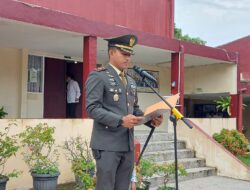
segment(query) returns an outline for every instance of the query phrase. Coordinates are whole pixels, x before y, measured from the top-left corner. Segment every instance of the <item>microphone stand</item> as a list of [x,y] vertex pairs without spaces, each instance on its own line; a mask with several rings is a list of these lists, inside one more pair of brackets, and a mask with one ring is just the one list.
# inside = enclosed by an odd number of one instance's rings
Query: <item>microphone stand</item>
[[[175,182],[176,190],[180,190],[178,188],[178,166],[177,149],[177,133],[176,129],[177,125],[177,120],[182,120],[191,130],[192,126],[188,119],[184,118],[184,116],[174,107],[161,96],[151,85],[147,80],[145,80],[146,76],[142,77],[142,81],[144,81],[148,87],[150,87],[157,96],[170,108],[172,113],[170,116],[170,120],[173,124],[174,130],[174,146],[175,164]],[[145,150],[149,140],[150,140],[151,137],[153,132],[154,132],[154,128],[151,128],[151,130],[150,134],[147,139],[145,144],[144,145],[143,150],[140,154],[137,164],[139,163],[140,159],[141,158],[144,151]]]

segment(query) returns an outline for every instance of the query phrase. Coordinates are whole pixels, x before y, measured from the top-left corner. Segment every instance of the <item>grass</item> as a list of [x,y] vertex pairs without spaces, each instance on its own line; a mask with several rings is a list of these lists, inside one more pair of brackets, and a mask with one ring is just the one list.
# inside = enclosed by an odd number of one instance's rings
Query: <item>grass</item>
[[250,167],[250,155],[248,152],[248,154],[243,156],[239,156],[239,159],[248,166]]

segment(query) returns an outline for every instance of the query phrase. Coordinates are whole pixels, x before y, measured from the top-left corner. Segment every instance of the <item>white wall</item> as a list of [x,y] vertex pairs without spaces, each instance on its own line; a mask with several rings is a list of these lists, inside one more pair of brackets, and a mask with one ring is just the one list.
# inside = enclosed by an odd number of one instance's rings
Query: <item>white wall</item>
[[43,118],[44,104],[44,93],[27,93],[27,112],[26,117],[22,117],[25,118]]
[[185,68],[184,78],[185,84],[184,83],[185,94],[209,93],[217,93],[228,92],[234,94],[238,93],[237,92],[237,65],[233,64],[212,64],[214,65],[210,65],[195,67],[191,67]]
[[18,49],[0,48],[0,107],[3,106],[8,114],[5,118],[19,118],[20,116],[20,106],[21,88],[20,89],[21,72],[22,50]]
[[[11,132],[10,130],[10,135],[14,134],[18,134],[24,130],[26,126],[35,126],[39,123],[47,123],[51,127],[55,127],[55,135],[54,133],[55,141],[55,145],[62,146],[65,140],[69,139],[71,137],[75,137],[80,136],[89,141],[92,131],[93,121],[89,119],[50,119],[46,120],[46,119],[41,120],[31,119],[20,119],[14,120],[0,119],[0,130],[7,126],[9,122],[10,123],[16,122],[16,126],[13,125]],[[32,177],[30,176],[29,169],[25,163],[21,154],[21,150],[17,153],[16,157],[12,157],[7,163],[5,168],[5,172],[10,172],[15,169],[24,173],[17,178],[12,178],[8,181],[7,186],[7,190],[26,190],[32,188]],[[60,152],[59,161],[59,165],[60,175],[58,181],[60,183],[65,183],[74,181],[74,176],[71,170],[71,165],[69,161],[65,157],[64,151],[59,146],[59,154]]]

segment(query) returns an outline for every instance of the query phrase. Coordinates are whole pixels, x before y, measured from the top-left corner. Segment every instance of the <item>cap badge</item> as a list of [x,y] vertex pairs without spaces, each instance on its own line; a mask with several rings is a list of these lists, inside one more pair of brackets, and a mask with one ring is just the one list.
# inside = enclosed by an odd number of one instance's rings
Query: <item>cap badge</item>
[[135,38],[133,37],[131,37],[129,43],[130,48],[131,47],[134,46],[135,42]]

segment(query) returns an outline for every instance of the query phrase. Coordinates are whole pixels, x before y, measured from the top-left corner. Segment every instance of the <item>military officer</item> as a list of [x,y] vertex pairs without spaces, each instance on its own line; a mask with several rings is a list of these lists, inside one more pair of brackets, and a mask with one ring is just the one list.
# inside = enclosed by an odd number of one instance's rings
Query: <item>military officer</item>
[[[126,74],[126,70],[131,60],[131,56],[133,53],[133,48],[137,41],[137,37],[134,35],[126,35],[115,38],[107,39],[108,44],[109,63],[107,67],[98,69],[90,73],[86,83],[86,110],[90,117],[94,119],[94,125],[92,133],[90,145],[96,162],[97,171],[96,190],[128,190],[133,169],[134,161],[134,149],[133,145],[134,135],[134,131],[133,127],[137,125],[143,118],[143,113],[139,108],[137,101],[136,83],[131,77]],[[150,126],[159,126],[162,121],[162,117],[152,119]]]

